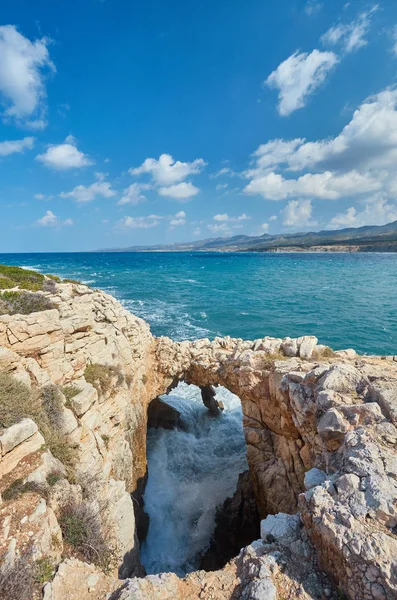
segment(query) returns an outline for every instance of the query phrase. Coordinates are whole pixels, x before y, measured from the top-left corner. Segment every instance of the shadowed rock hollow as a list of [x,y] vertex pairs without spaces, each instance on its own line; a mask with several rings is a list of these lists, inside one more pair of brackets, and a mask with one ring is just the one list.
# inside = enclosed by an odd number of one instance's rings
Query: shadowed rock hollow
[[[56,390],[56,427],[75,453],[74,461],[65,465],[61,451],[55,459],[46,432],[31,413],[0,430],[1,462],[0,547],[3,596],[18,571],[21,559],[34,570],[49,565],[38,585],[35,577],[28,595],[18,592],[18,598],[40,597],[43,584],[45,600],[103,598],[107,593],[118,599],[207,599],[338,598],[339,589],[351,599],[391,599],[397,597],[397,459],[397,364],[392,358],[360,357],[350,350],[333,353],[312,337],[246,341],[228,338],[177,343],[167,338],[153,338],[146,323],[128,312],[110,295],[75,284],[58,284],[45,295],[56,307],[26,315],[0,315],[0,372],[12,377],[39,397],[49,386]],[[146,475],[146,438],[148,405],[181,380],[202,387],[222,385],[241,398],[250,477],[262,523],[255,542],[245,548],[220,571],[198,571],[180,579],[172,573],[142,578],[134,505],[138,506]],[[112,550],[105,570],[97,552],[78,545],[68,529],[71,510],[89,524],[89,534]]]

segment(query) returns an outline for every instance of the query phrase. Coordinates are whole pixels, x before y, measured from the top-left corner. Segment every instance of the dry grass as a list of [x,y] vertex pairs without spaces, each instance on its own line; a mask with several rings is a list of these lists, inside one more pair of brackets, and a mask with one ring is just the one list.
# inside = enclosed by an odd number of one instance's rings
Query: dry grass
[[34,566],[29,555],[25,555],[14,561],[11,565],[0,570],[0,596],[1,600],[31,600],[35,597],[35,579]]
[[124,377],[119,367],[97,364],[98,363],[87,364],[84,375],[87,382],[92,384],[97,390],[99,394],[104,394],[110,391],[114,378],[117,377],[117,385],[121,385],[124,381]]
[[69,469],[73,467],[76,459],[76,449],[68,442],[67,438],[59,433],[59,427],[62,417],[63,406],[60,393],[56,386],[47,386],[39,390],[32,390],[9,374],[0,372],[0,427],[6,428],[25,418],[30,418],[35,421],[53,455],[57,458]]
[[110,529],[103,531],[103,525],[99,517],[99,513],[103,515],[106,512],[101,508],[97,513],[89,503],[83,502],[79,504],[70,504],[63,508],[58,520],[61,527],[64,542],[69,546],[71,553],[77,555],[81,560],[95,564],[100,567],[103,571],[107,572],[115,565],[115,550],[109,542],[110,533]]
[[332,358],[336,358],[337,356],[334,351],[329,347],[325,346],[322,350],[313,352],[313,358],[316,360],[327,359]]

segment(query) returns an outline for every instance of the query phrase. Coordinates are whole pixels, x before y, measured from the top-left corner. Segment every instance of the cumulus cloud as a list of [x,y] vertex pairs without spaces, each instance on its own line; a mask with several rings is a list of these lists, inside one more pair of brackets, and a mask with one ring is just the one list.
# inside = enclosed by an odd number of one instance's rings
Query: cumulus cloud
[[185,162],[175,161],[171,155],[167,154],[162,154],[158,160],[151,158],[147,158],[140,167],[130,169],[129,173],[135,176],[147,173],[151,175],[155,183],[161,186],[167,186],[181,182],[191,175],[200,173],[203,168],[206,164],[203,159],[197,159],[192,162]]
[[186,213],[183,211],[179,211],[175,216],[170,219],[170,225],[172,228],[177,226],[181,226],[186,224]]
[[309,227],[317,225],[317,222],[312,217],[312,205],[310,200],[291,200],[281,212],[283,219],[283,224],[287,227]]
[[342,45],[344,52],[349,53],[355,51],[368,44],[367,43],[366,36],[369,30],[372,16],[378,9],[378,5],[375,5],[368,11],[363,12],[358,15],[357,18],[350,23],[346,24],[341,23],[333,26],[323,35],[321,39],[324,44],[334,46],[338,44]]
[[231,217],[226,213],[222,213],[224,214],[218,214],[213,217],[213,220],[220,222],[238,222],[252,219],[244,213],[239,216],[235,217]]
[[172,198],[181,201],[185,201],[195,196],[199,193],[200,189],[189,182],[181,182],[181,183],[173,185],[166,187],[161,187],[158,191],[159,195]]
[[76,139],[72,136],[68,136],[62,144],[54,145],[50,145],[46,152],[37,156],[36,159],[41,162],[47,167],[59,170],[66,170],[76,168],[80,168],[92,165],[94,162],[84,153],[78,150]]
[[259,229],[261,234],[266,233],[267,233],[269,229],[269,224],[266,222],[265,222],[261,224]]
[[[259,194],[268,199],[275,200],[299,198],[339,199],[345,197],[358,197],[368,194],[393,198],[397,197],[397,177],[395,171],[397,160],[397,89],[387,89],[365,100],[354,113],[350,121],[336,137],[315,141],[306,141],[301,138],[290,140],[272,140],[260,146],[253,155],[251,166],[243,175],[250,181],[243,191],[248,194]],[[291,172],[306,171],[305,175],[295,178],[291,178]]]
[[139,204],[147,199],[145,195],[141,192],[149,190],[153,187],[149,184],[143,184],[135,182],[125,189],[121,198],[117,203],[117,204],[121,206],[128,205],[135,205]]
[[73,225],[73,220],[69,218],[65,220],[61,220],[50,210],[48,210],[43,217],[37,220],[35,224],[40,227],[58,228],[62,226],[69,226]]
[[373,199],[373,202],[367,202],[362,210],[358,210],[354,207],[349,207],[345,212],[339,213],[331,219],[328,228],[333,229],[352,227],[359,227],[367,225],[383,225],[397,220],[397,204],[393,202],[389,202],[384,198]]
[[78,203],[85,203],[90,202],[99,197],[106,198],[114,197],[116,193],[111,187],[110,183],[104,180],[103,174],[97,174],[99,180],[88,186],[78,185],[69,192],[61,192],[60,195],[63,198],[72,198]]
[[162,154],[159,159],[147,158],[139,167],[129,169],[129,173],[134,176],[139,176],[143,174],[149,174],[152,179],[153,186],[161,196],[175,199],[181,201],[186,201],[198,194],[200,190],[189,181],[184,181],[189,177],[200,173],[206,165],[205,161],[200,158],[190,162],[175,161],[171,155],[167,154]]
[[309,97],[325,80],[328,74],[338,61],[338,57],[332,52],[323,52],[316,49],[309,53],[302,53],[296,52],[278,66],[276,70],[271,73],[265,82],[269,87],[278,90],[279,103],[278,107],[278,111],[281,116],[286,116],[299,109],[304,107]]
[[32,149],[34,145],[35,139],[34,137],[26,137],[20,140],[13,140],[0,142],[0,156],[6,156],[15,153],[20,153],[26,150]]
[[5,122],[12,120],[21,125],[37,129],[43,129],[46,125],[46,92],[44,76],[47,71],[55,71],[55,67],[50,58],[48,50],[49,40],[44,38],[32,42],[26,37],[19,33],[14,25],[0,26],[0,94],[3,107],[2,117]]
[[300,196],[332,200],[336,200],[346,196],[350,196],[362,194],[379,190],[381,186],[380,182],[367,175],[362,175],[355,171],[343,174],[337,174],[327,171],[326,172],[314,174],[308,173],[296,179],[291,178],[287,179],[278,173],[272,172],[262,176],[254,178],[244,189],[244,193],[252,195],[262,195],[265,199],[272,200],[282,200],[293,197],[300,197]]
[[159,225],[161,221],[161,217],[157,215],[150,215],[146,217],[135,217],[127,216],[118,221],[116,225],[118,229],[145,229],[155,227]]

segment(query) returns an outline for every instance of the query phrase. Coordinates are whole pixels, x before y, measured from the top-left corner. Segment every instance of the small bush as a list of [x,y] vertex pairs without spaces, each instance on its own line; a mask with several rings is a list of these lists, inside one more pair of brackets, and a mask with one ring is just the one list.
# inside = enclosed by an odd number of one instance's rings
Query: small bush
[[34,570],[31,557],[27,554],[18,558],[9,565],[0,569],[0,596],[1,600],[30,600],[34,599],[35,587]]
[[74,465],[76,458],[76,448],[70,445],[69,440],[58,432],[62,417],[63,406],[60,394],[56,386],[47,386],[38,393],[17,380],[11,374],[0,373],[0,427],[8,427],[25,418],[30,418],[35,421],[53,455],[69,469]]
[[47,298],[43,294],[17,291],[6,291],[1,294],[0,299],[1,303],[0,308],[2,310],[2,314],[30,314],[35,312],[39,312],[55,308],[57,307]]
[[33,291],[38,291],[43,283],[45,279],[44,275],[33,270],[23,269],[19,267],[13,266],[0,265],[0,277],[7,278],[15,282],[15,285],[19,285],[20,287],[25,286],[24,289],[30,289]]
[[50,274],[47,274],[46,276],[47,278],[52,280],[57,283],[61,283],[61,279],[58,276]]
[[36,582],[42,586],[44,584],[52,579],[54,574],[55,570],[54,566],[50,559],[45,557],[35,562],[35,571],[34,578]]
[[329,358],[334,358],[337,356],[334,351],[329,347],[325,346],[322,350],[318,351],[315,350],[314,354],[313,352],[313,358],[316,360],[324,359]]
[[63,479],[63,475],[59,473],[55,472],[54,473],[50,473],[47,477],[47,482],[51,488],[52,487],[56,484],[56,483],[62,479]]
[[13,500],[17,498],[26,493],[32,492],[37,493],[41,495],[43,494],[43,490],[38,484],[33,482],[29,482],[23,483],[22,479],[17,479],[7,488],[2,492],[2,499],[5,501]]
[[114,563],[115,557],[115,552],[106,539],[102,531],[101,524],[98,513],[96,513],[90,505],[86,503],[79,504],[70,504],[63,509],[59,518],[59,522],[64,540],[77,555],[84,561],[93,563],[100,567],[103,571],[108,571]]
[[69,384],[71,385],[61,387],[61,390],[66,399],[66,404],[70,406],[70,402],[73,397],[80,393],[80,389],[75,385],[73,384]]
[[0,427],[6,428],[25,418],[31,418],[37,422],[41,411],[41,404],[39,395],[9,374],[0,372]]
[[99,394],[104,394],[110,390],[112,384],[112,380],[117,376],[117,384],[120,385],[124,382],[124,377],[118,367],[99,364],[95,363],[87,365],[84,375],[87,382],[92,384],[97,390]]
[[9,289],[15,287],[15,282],[12,280],[6,277],[1,277],[0,275],[0,289]]
[[54,294],[57,292],[56,282],[54,280],[50,279],[46,279],[43,284],[42,286],[42,290],[46,292],[48,292]]
[[65,279],[64,278],[63,283],[69,283],[74,284],[81,285],[81,282],[77,280],[71,279]]

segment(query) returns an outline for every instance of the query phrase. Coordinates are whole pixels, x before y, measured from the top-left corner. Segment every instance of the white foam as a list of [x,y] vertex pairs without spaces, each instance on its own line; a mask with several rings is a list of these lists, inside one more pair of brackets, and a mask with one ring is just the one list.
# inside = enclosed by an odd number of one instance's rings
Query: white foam
[[145,508],[150,518],[149,532],[141,550],[141,560],[149,574],[171,571],[181,575],[198,568],[200,554],[208,546],[214,530],[216,509],[227,497],[232,496],[236,488],[239,474],[247,468],[245,443],[243,435],[241,405],[239,398],[223,388],[218,388],[217,397],[225,406],[225,412],[219,417],[211,417],[202,402],[199,388],[182,383],[166,397],[167,401],[179,410],[186,430],[148,430],[148,482],[145,493]]

